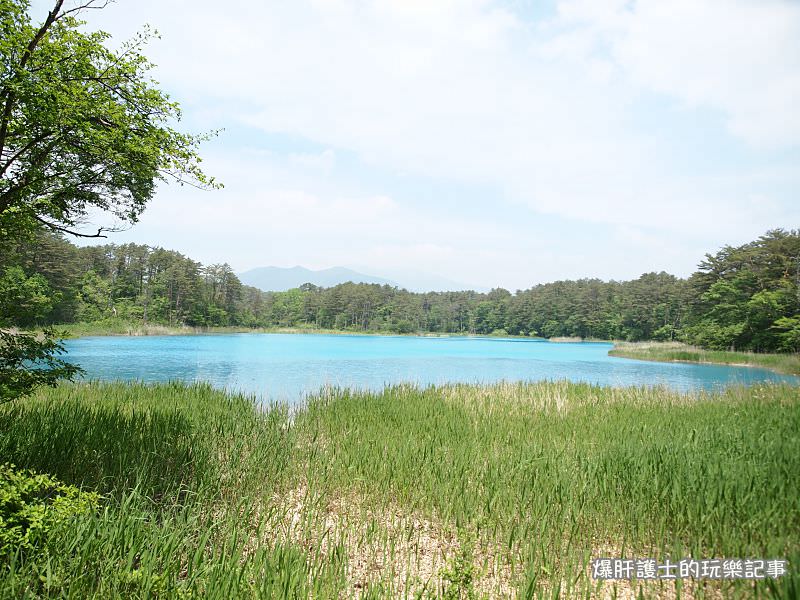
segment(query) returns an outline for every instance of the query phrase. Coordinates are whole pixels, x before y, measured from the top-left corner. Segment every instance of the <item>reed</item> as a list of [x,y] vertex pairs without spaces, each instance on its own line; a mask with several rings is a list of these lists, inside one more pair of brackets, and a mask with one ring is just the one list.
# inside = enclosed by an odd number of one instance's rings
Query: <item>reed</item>
[[709,350],[687,345],[679,342],[617,342],[608,355],[643,360],[674,362],[689,362],[738,365],[743,366],[752,366],[770,369],[779,373],[800,375],[800,354],[796,353],[777,354],[713,350]]
[[[327,389],[307,399],[301,407],[261,406],[251,398],[218,392],[205,385],[80,384],[62,386],[0,408],[0,457],[19,466],[49,473],[64,482],[102,493],[99,511],[79,516],[50,533],[37,550],[0,558],[0,590],[9,597],[369,597],[585,597],[642,593],[641,597],[796,597],[800,580],[795,564],[800,564],[800,405],[796,387],[760,386],[686,395],[659,388],[607,388],[562,382],[532,384],[462,385],[422,388],[395,385],[377,393]],[[743,557],[789,558],[790,574],[776,581],[749,582],[619,583],[615,586],[591,580],[588,561],[599,556],[698,558]]]

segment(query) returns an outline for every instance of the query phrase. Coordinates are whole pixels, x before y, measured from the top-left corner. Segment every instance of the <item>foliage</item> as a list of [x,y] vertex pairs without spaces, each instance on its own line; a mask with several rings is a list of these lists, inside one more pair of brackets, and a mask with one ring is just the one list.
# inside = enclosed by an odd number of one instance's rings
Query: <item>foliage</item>
[[0,559],[8,560],[9,555],[19,552],[29,552],[53,530],[75,517],[85,515],[98,507],[99,499],[98,493],[84,492],[73,486],[66,485],[49,476],[24,469],[16,469],[14,465],[4,464],[0,466]]
[[665,273],[647,273],[632,281],[602,281],[594,279],[545,283],[512,294],[508,290],[415,293],[385,285],[344,283],[327,289],[308,284],[285,292],[266,293],[242,284],[227,264],[204,266],[174,251],[133,244],[95,246],[78,248],[51,234],[40,233],[32,242],[9,245],[8,257],[0,257],[0,271],[13,274],[11,287],[27,285],[40,291],[37,317],[19,317],[18,323],[121,322],[113,331],[140,330],[159,324],[174,327],[308,328],[360,332],[374,331],[405,334],[419,332],[556,337],[594,339],[684,341],[703,348],[749,350],[763,352],[795,352],[800,346],[800,297],[797,264],[791,253],[800,252],[800,233],[777,230],[739,249],[726,248],[700,265],[700,270],[686,281]]
[[61,297],[61,292],[53,290],[46,277],[37,271],[29,275],[19,265],[8,265],[4,268],[0,260],[0,403],[27,395],[38,385],[54,385],[61,379],[72,379],[81,372],[80,368],[61,359],[64,349],[55,330],[49,326],[36,335],[15,330],[13,326],[29,326],[36,325],[58,313],[56,309]]
[[0,0],[0,143],[0,233],[4,237],[13,231],[30,229],[41,223],[54,230],[73,231],[90,209],[102,209],[124,222],[135,222],[154,192],[156,181],[174,179],[211,187],[215,182],[201,171],[196,148],[205,137],[182,134],[169,125],[180,118],[180,107],[155,85],[148,74],[153,65],[140,53],[153,34],[146,30],[114,51],[105,46],[110,36],[104,32],[85,33],[77,16],[85,9],[102,8],[100,1],[92,0],[67,9],[63,0],[57,0],[42,24],[31,22],[28,0]]
[[[462,542],[458,550],[441,572],[441,577],[443,581],[443,588],[441,596],[442,600],[473,600],[477,597],[474,589],[475,563],[473,541],[469,539]],[[463,533],[458,537],[465,537]]]
[[[228,264],[204,266],[176,252],[134,244],[77,247],[41,232],[33,242],[11,246],[6,265],[24,267],[26,275],[41,274],[61,300],[44,322],[102,321],[119,318],[134,324],[158,323],[173,326],[309,327],[353,331],[378,331],[404,333],[422,332],[565,336],[603,338],[618,337],[638,339],[666,326],[679,326],[681,298],[684,282],[666,274],[650,274],[632,282],[621,283],[586,280],[539,285],[516,294],[500,289],[484,294],[471,291],[414,293],[385,285],[344,283],[327,289],[309,285],[285,292],[267,293],[242,285]],[[49,265],[60,265],[57,273]]]
[[6,268],[0,277],[0,315],[4,316],[5,320],[18,325],[29,326],[40,322],[52,312],[57,297],[53,294],[47,281],[41,274],[35,273],[28,277],[20,266],[12,266]]
[[[584,384],[544,383],[531,384],[463,385],[423,388],[400,386],[373,393],[329,389],[290,411],[199,385],[85,384],[39,389],[28,402],[0,405],[0,455],[25,469],[47,470],[65,484],[95,488],[104,495],[103,510],[72,517],[34,551],[0,568],[0,587],[7,596],[106,598],[154,597],[255,598],[416,597],[463,596],[579,597],[604,594],[590,578],[587,560],[609,552],[619,556],[769,557],[800,561],[800,454],[796,450],[800,421],[797,389],[790,386],[759,386],[685,395],[659,388],[604,388]],[[732,598],[791,598],[799,576],[793,571],[775,582],[709,581],[692,589],[689,581],[679,594]],[[643,583],[638,598],[678,595],[665,583]],[[421,581],[410,574],[414,566],[433,565]]]
[[800,316],[794,317],[782,317],[777,319],[774,323],[771,328],[779,332],[778,336],[780,340],[780,349],[790,352],[800,352]]
[[71,380],[83,371],[80,368],[58,357],[65,352],[57,333],[51,327],[38,334],[23,333],[0,329],[0,403],[10,401],[27,395],[40,385],[54,386],[62,379]]
[[163,384],[155,386],[93,383],[39,389],[27,402],[0,406],[0,455],[27,469],[46,470],[65,483],[98,490],[104,497],[102,512],[77,515],[54,536],[29,553],[0,567],[0,588],[6,596],[126,598],[137,597],[187,598],[278,597],[328,597],[318,589],[330,584],[331,577],[323,568],[317,573],[318,581],[311,582],[305,551],[294,546],[256,548],[242,543],[259,534],[257,518],[263,498],[275,494],[288,468],[294,432],[282,407],[257,407],[250,398],[222,393],[206,385]]
[[65,352],[53,328],[46,328],[38,334],[23,333],[9,328],[14,325],[29,326],[40,323],[53,313],[61,292],[53,291],[46,278],[40,273],[34,273],[28,276],[21,266],[6,266],[4,270],[0,267],[0,342],[0,403],[27,395],[38,385],[55,385],[59,379],[71,379],[82,371],[58,357]]
[[696,273],[690,279],[690,308],[683,337],[689,342],[707,348],[720,350],[733,349],[764,352],[795,351],[798,347],[794,323],[800,316],[800,231],[772,230],[751,243],[736,247],[726,246],[714,255],[708,254]]
[[[75,230],[91,211],[102,211],[125,223],[134,223],[153,194],[158,181],[172,179],[208,188],[217,185],[199,169],[198,144],[209,136],[194,136],[178,132],[170,125],[180,119],[180,108],[147,75],[153,65],[140,53],[153,34],[146,30],[114,51],[105,46],[110,36],[102,32],[86,33],[78,17],[81,11],[106,6],[98,0],[65,6],[64,0],[57,0],[41,24],[31,21],[29,0],[0,0],[0,246],[0,328],[72,320],[84,294],[87,317],[101,317],[91,304],[110,300],[105,283],[87,273],[81,286],[74,264],[64,268],[58,266],[63,254],[74,255],[74,248],[56,236],[43,235],[41,229],[87,237],[102,237],[102,227],[93,235]],[[57,357],[63,349],[51,329],[37,336],[0,329],[0,402],[28,394],[35,386],[72,378],[80,370]],[[47,249],[45,261],[40,260],[41,252],[24,250],[35,242]]]

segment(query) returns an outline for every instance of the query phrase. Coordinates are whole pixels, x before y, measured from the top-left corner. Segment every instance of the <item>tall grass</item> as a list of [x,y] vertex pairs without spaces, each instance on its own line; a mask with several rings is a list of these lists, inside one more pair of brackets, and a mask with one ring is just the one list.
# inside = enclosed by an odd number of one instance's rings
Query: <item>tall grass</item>
[[[92,383],[42,391],[34,398],[0,408],[0,457],[104,494],[101,511],[56,530],[36,553],[0,559],[0,589],[9,597],[319,597],[581,597],[631,593],[647,598],[690,593],[695,597],[797,597],[800,574],[800,397],[790,385],[733,388],[721,393],[688,395],[652,388],[606,388],[570,383],[502,384],[492,386],[392,387],[378,393],[326,390],[292,413],[279,406],[260,408],[251,399],[219,393],[205,386],[100,384]],[[601,584],[591,579],[587,561],[598,556],[677,558],[754,557],[789,558],[791,574],[774,582],[733,582],[635,583]]]
[[780,373],[800,375],[800,354],[796,353],[776,354],[730,351],[708,350],[691,346],[678,342],[641,342],[635,343],[617,342],[608,355],[644,360],[675,362],[691,362],[755,366],[770,369]]
[[[418,331],[403,333],[390,329],[372,329],[366,330],[356,327],[341,329],[320,328],[312,324],[300,323],[294,326],[272,326],[262,327],[226,326],[196,327],[185,325],[168,325],[115,318],[109,318],[98,321],[65,323],[54,326],[59,330],[65,333],[67,337],[112,336],[182,335],[203,334],[252,333],[316,334],[333,335],[375,335],[437,337],[497,337],[498,333],[486,334],[430,332]],[[551,341],[581,341],[581,338],[555,338]],[[503,333],[501,337],[520,337],[530,340],[530,336],[517,336]]]
[[211,327],[197,327],[185,325],[169,325],[116,318],[109,318],[104,320],[89,322],[73,322],[54,326],[68,337],[107,336],[137,336],[170,335],[220,334],[243,333],[343,333],[340,331],[321,330],[310,327],[296,327],[292,328],[270,327],[215,326]]
[[68,337],[78,337],[108,335],[138,336],[153,335],[173,335],[197,333],[197,329],[186,326],[171,326],[130,321],[119,318],[109,318],[100,321],[88,322],[75,322],[57,325],[56,328]]
[[[66,386],[41,392],[35,397],[0,407],[0,457],[19,466],[53,474],[62,481],[104,493],[104,510],[54,533],[39,554],[0,557],[0,589],[6,597],[178,597],[182,594],[200,593],[212,597],[230,597],[228,593],[247,594],[258,586],[278,589],[287,586],[303,597],[308,573],[301,555],[291,548],[263,549],[245,560],[242,541],[252,535],[248,517],[255,499],[277,487],[291,458],[292,442],[286,411],[276,407],[261,412],[250,398],[225,395],[205,385],[96,384]],[[279,573],[290,579],[263,579],[258,572]],[[297,566],[285,571],[272,567],[278,563]]]

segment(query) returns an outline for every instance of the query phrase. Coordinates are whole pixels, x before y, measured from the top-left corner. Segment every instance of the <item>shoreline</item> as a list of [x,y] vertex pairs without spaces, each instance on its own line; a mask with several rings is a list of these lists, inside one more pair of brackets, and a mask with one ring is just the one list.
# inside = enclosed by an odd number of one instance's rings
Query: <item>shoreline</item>
[[137,325],[116,323],[111,326],[95,326],[82,323],[78,324],[62,324],[53,326],[56,330],[67,334],[64,339],[72,339],[84,337],[120,337],[216,335],[239,333],[251,334],[288,334],[363,336],[417,337],[436,338],[467,338],[512,339],[551,341],[555,343],[574,342],[598,342],[603,340],[554,339],[550,340],[539,336],[515,335],[510,334],[500,335],[469,333],[420,332],[402,333],[389,330],[375,330],[361,331],[298,327],[262,327],[252,328],[232,326],[228,327],[184,327],[160,325]]
[[249,334],[318,335],[354,336],[413,337],[424,338],[466,338],[528,340],[560,344],[577,343],[597,343],[614,344],[607,354],[611,357],[656,362],[694,364],[708,364],[741,367],[763,368],[780,374],[800,376],[800,354],[777,354],[706,350],[676,342],[625,342],[618,340],[585,339],[574,337],[561,337],[547,338],[536,336],[506,334],[500,335],[469,333],[449,333],[423,332],[403,333],[392,331],[359,331],[304,327],[207,327],[171,326],[155,324],[132,324],[121,322],[95,324],[85,323],[54,325],[55,329],[66,334],[64,339],[76,339],[84,337],[127,337]]
[[800,376],[800,354],[779,354],[708,350],[674,342],[646,342],[638,343],[616,342],[614,346],[609,352],[608,356],[653,362],[716,365],[738,367],[760,368],[784,375]]
[[268,334],[295,334],[363,336],[412,337],[439,338],[475,338],[498,339],[531,340],[545,341],[553,343],[595,343],[616,344],[620,341],[591,338],[563,337],[544,338],[540,336],[518,335],[505,333],[501,335],[494,334],[443,332],[415,332],[403,333],[390,330],[368,330],[364,331],[332,329],[309,327],[257,327],[253,328],[236,326],[210,327],[174,326],[156,324],[133,324],[121,322],[107,323],[72,323],[51,325],[58,331],[65,333],[64,339],[72,339],[84,337],[120,337],[216,335],[239,333]]

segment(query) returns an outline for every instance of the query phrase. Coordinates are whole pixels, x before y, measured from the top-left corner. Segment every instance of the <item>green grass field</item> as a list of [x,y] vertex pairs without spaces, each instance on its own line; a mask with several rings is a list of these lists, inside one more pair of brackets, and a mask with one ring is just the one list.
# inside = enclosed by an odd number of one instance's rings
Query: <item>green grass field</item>
[[[260,408],[249,398],[227,395],[203,385],[92,384],[63,385],[0,407],[0,458],[102,494],[98,508],[60,523],[31,548],[0,557],[0,596],[11,598],[183,598],[490,597],[797,598],[800,588],[800,400],[797,389],[785,385],[732,389],[720,394],[683,395],[662,389],[632,388],[613,389],[566,383],[510,384],[429,388],[394,387],[377,394],[327,390],[292,412],[280,406]],[[788,558],[790,575],[754,584],[746,582],[599,583],[591,579],[588,560],[600,556],[696,558]]]
[[780,373],[800,375],[800,354],[795,353],[777,354],[710,350],[703,349],[691,346],[678,342],[640,342],[634,343],[616,342],[614,348],[608,353],[612,356],[616,356],[644,360],[674,362],[693,362],[752,366],[770,369]]

